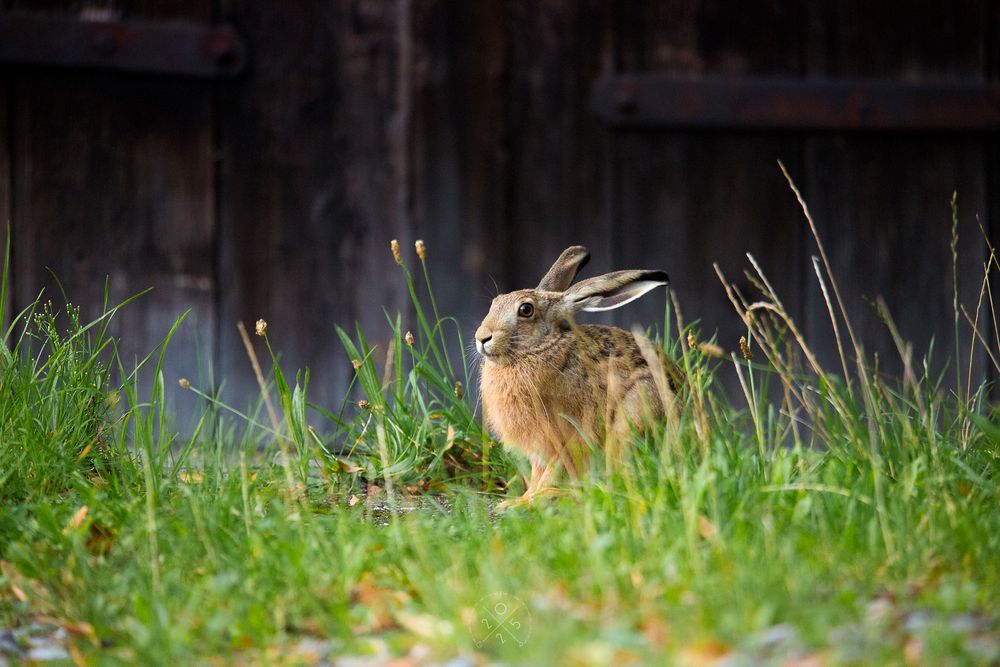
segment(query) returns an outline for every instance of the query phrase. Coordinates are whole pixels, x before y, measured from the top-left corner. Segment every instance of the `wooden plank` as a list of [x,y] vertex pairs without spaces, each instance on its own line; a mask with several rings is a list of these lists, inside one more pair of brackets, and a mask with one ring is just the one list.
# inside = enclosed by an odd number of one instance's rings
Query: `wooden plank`
[[[16,297],[19,307],[31,302],[42,288],[56,304],[61,298],[46,269],[51,268],[86,319],[99,315],[105,276],[109,277],[112,304],[152,285],[155,291],[125,309],[111,331],[122,339],[122,354],[127,363],[148,353],[166,334],[176,318],[189,308],[193,310],[172,344],[164,365],[165,380],[173,388],[181,376],[206,386],[208,361],[214,348],[215,310],[212,115],[211,88],[206,84],[164,79],[147,79],[92,73],[20,70],[13,75],[15,156],[13,168],[17,273]],[[173,400],[182,427],[195,408],[195,396],[179,391]],[[174,3],[179,17],[208,21],[208,10],[193,0],[185,5]],[[163,17],[150,2],[151,12],[132,3],[134,16]],[[150,377],[146,375],[143,390],[148,392]]]
[[[583,274],[592,275],[614,269],[619,258],[613,240],[607,187],[608,177],[609,133],[589,111],[590,87],[612,60],[611,4],[599,0],[540,3],[528,0],[510,4],[510,75],[507,116],[510,169],[509,196],[509,268],[505,289],[533,287],[560,253],[569,245],[580,244],[589,247],[592,257]],[[613,319],[611,313],[603,317],[588,315],[588,321]]]
[[[11,172],[10,168],[11,152],[9,113],[11,105],[9,79],[6,71],[0,71],[0,271],[3,271],[4,261],[3,254],[6,247],[11,216]],[[5,304],[0,302],[0,331],[5,331],[11,317],[12,299],[9,293]],[[8,281],[10,281],[10,271],[8,271]],[[0,273],[0,281],[5,277]],[[8,289],[12,288],[9,283]]]
[[[810,141],[804,190],[821,232],[850,319],[869,357],[877,352],[880,370],[897,377],[901,369],[900,358],[872,303],[883,296],[903,338],[913,343],[916,367],[934,339],[934,368],[940,368],[955,356],[952,263],[950,246],[951,216],[949,205],[952,193],[957,190],[961,213],[959,229],[959,296],[961,303],[974,304],[978,295],[984,247],[975,222],[975,215],[985,210],[985,159],[979,138],[952,139],[901,137],[815,138]],[[809,283],[807,337],[817,346],[829,368],[835,367],[835,342],[825,303],[814,277]],[[967,350],[963,350],[961,368],[967,369]],[[978,359],[976,375],[984,371]],[[818,253],[811,241],[808,252]],[[849,359],[854,356],[846,339]]]
[[445,3],[419,2],[414,5],[413,131],[413,226],[432,248],[431,270],[442,311],[456,314],[468,341],[495,293],[534,285],[557,255],[568,245],[581,242],[592,249],[594,260],[588,271],[609,270],[613,261],[604,182],[607,147],[607,133],[586,109],[590,83],[608,56],[609,29],[603,19],[606,3]]
[[510,50],[505,2],[446,3],[425,1],[413,3],[409,33],[412,40],[410,66],[401,72],[401,89],[411,94],[407,135],[408,175],[401,183],[407,203],[403,213],[412,229],[412,238],[422,238],[427,242],[431,278],[441,312],[456,316],[466,342],[471,341],[473,332],[488,309],[497,284],[500,290],[509,288],[511,235],[508,228],[510,177],[507,116]]
[[[985,142],[981,136],[946,136],[928,134],[907,136],[841,135],[811,137],[808,143],[806,173],[799,178],[821,229],[851,317],[869,354],[878,352],[880,369],[898,376],[900,359],[869,300],[884,295],[903,337],[913,342],[916,361],[924,355],[933,337],[936,369],[955,356],[949,202],[953,191],[958,191],[961,213],[958,275],[960,301],[970,304],[977,300],[984,248],[974,216],[988,213]],[[981,0],[939,1],[921,4],[920,11],[900,13],[895,2],[816,3],[810,7],[808,50],[810,76],[891,78],[916,83],[985,83],[983,58],[987,48],[985,6]],[[807,335],[819,345],[828,363],[834,362],[833,335],[817,281],[809,280]],[[982,359],[975,359],[974,374],[981,377],[985,370]],[[967,370],[965,351],[959,366]]]
[[[615,233],[620,240],[619,263],[623,268],[661,268],[668,271],[687,323],[698,319],[701,340],[718,332],[719,342],[732,351],[745,330],[711,268],[714,262],[749,295],[755,292],[742,273],[749,266],[744,253],[752,252],[780,291],[780,297],[794,317],[801,317],[803,258],[801,251],[802,232],[775,161],[782,158],[793,170],[801,158],[802,144],[800,136],[739,133],[661,132],[617,132],[612,150]],[[800,10],[795,4],[762,1],[742,4],[740,10],[705,2],[653,6],[649,3],[616,6],[617,73],[623,75],[652,71],[714,75],[791,75],[801,71]],[[618,312],[622,324],[663,322],[663,299],[644,299]],[[723,369],[729,388],[737,388],[735,376]]]
[[388,335],[383,308],[393,313],[404,306],[403,283],[389,257],[389,240],[398,236],[410,247],[400,223],[398,182],[401,163],[393,157],[402,140],[396,127],[399,99],[396,76],[400,64],[396,3],[315,3],[298,0],[276,3],[253,0],[224,0],[221,19],[233,23],[247,42],[254,61],[245,79],[219,91],[222,164],[220,190],[220,275],[223,286],[219,332],[221,372],[231,388],[227,396],[240,401],[255,385],[235,324],[267,319],[269,337],[287,372],[308,366],[312,371],[311,400],[336,409],[352,372],[334,330],[335,323],[350,329],[358,320],[383,355]]
[[[801,251],[802,228],[776,161],[781,158],[793,171],[800,163],[800,141],[795,138],[778,138],[762,135],[703,135],[693,138],[688,134],[664,133],[652,137],[633,134],[617,138],[618,190],[620,198],[623,268],[662,268],[669,273],[686,322],[698,320],[699,340],[706,340],[717,331],[720,344],[727,350],[738,350],[738,339],[747,332],[714,272],[713,263],[718,263],[724,275],[749,297],[760,294],[743,272],[751,267],[745,253],[752,253],[779,292],[778,296],[795,319],[802,317],[802,278],[806,260]],[[620,321],[625,325],[663,323],[664,305],[662,298],[648,298],[622,309]]]
[[[981,217],[993,248],[1000,248],[1000,181],[1000,138],[994,134],[987,140],[987,209]],[[997,40],[1000,35],[1000,3],[988,3],[985,13],[986,34],[985,39],[988,47],[984,62],[984,75],[992,83],[1000,86],[1000,51],[996,48]],[[991,396],[995,401],[1000,396],[1000,371],[989,360],[984,360],[987,380],[992,384]],[[1000,334],[991,312],[987,317],[989,324],[985,331],[987,341],[995,356],[1000,357],[1000,346],[996,342]],[[994,296],[993,303],[1000,307],[1000,273],[991,267],[990,290]],[[987,307],[991,299],[987,298]]]

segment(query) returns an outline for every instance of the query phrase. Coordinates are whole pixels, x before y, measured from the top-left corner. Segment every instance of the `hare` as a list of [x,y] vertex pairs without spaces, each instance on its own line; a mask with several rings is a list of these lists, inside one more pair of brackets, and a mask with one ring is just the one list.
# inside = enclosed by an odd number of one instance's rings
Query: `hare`
[[[675,409],[674,396],[684,383],[682,371],[660,351],[644,354],[634,335],[618,327],[574,323],[577,311],[603,311],[620,307],[669,282],[666,272],[651,270],[617,271],[571,284],[590,256],[586,248],[574,245],[564,251],[534,289],[524,289],[497,296],[475,334],[476,348],[482,358],[480,395],[489,427],[505,444],[521,451],[531,460],[531,476],[525,492],[517,502],[527,502],[540,493],[550,490],[550,481],[561,465],[575,479],[587,461],[586,442],[603,441],[602,435],[619,441],[628,436],[630,427]],[[660,368],[650,368],[647,356],[656,356]]]

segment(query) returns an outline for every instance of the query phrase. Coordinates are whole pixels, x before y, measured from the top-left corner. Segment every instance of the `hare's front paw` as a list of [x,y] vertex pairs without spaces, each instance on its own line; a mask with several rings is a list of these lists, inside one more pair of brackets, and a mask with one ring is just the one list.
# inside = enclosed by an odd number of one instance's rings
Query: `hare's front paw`
[[495,511],[500,512],[516,507],[525,507],[537,500],[544,497],[554,497],[560,494],[559,488],[551,487],[541,487],[543,488],[530,489],[517,498],[504,500],[495,506]]

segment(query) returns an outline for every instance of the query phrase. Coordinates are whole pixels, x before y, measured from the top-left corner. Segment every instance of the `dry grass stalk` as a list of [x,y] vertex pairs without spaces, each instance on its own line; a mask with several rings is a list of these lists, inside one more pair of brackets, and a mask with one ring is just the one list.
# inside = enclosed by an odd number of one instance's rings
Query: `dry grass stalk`
[[[856,353],[859,366],[863,365],[863,355],[861,346],[856,337],[841,296],[828,259],[825,248],[822,242],[808,206],[783,163],[779,159],[778,164],[797,200],[803,212],[820,253],[823,264],[828,277],[842,317],[843,317],[848,334]],[[849,377],[845,377],[845,382],[849,382]]]
[[[780,355],[776,353],[776,346],[769,333],[758,328],[757,333],[767,344],[762,346],[762,350],[769,363],[775,368],[786,391],[791,393],[800,404],[807,405],[806,400],[801,392],[792,380],[792,369],[786,365]],[[732,305],[750,331],[754,326],[754,319],[750,317],[745,302],[731,283],[725,277],[717,263],[713,263],[713,267]]]
[[835,337],[838,353],[847,388],[849,393],[853,397],[853,388],[851,383],[847,382],[849,375],[839,327],[833,308],[826,282],[823,277],[819,264],[819,259],[813,255],[812,260],[813,267],[819,283]]
[[742,371],[742,365],[734,353],[731,356],[740,384],[746,398],[748,406],[751,410],[751,415],[755,428],[755,432],[757,436],[759,453],[763,456],[765,451],[765,446],[763,429],[759,417],[759,409],[755,393],[751,391]]
[[754,257],[749,251],[746,255],[751,264],[755,270],[760,279],[766,287],[767,291],[767,295],[780,309],[784,311],[786,310],[779,298],[776,291],[770,283]]
[[903,340],[889,311],[888,305],[880,295],[876,300],[876,305],[883,321],[888,330],[899,355],[903,363],[904,371],[904,392],[907,387],[911,389],[921,416],[925,416],[925,405],[919,390],[919,386],[912,365],[912,344]]
[[648,339],[642,329],[637,326],[632,329],[633,337],[645,361],[651,372],[663,409],[664,416],[670,437],[669,441],[676,444],[677,440],[677,435],[680,429],[679,412],[680,405],[676,395],[670,387],[664,368],[656,349],[652,342]]
[[244,345],[257,381],[273,429],[275,433],[279,433],[280,425],[276,411],[269,395],[257,356],[254,350],[246,328],[242,321],[238,321],[237,327]]
[[972,329],[974,335],[980,342],[987,353],[995,368],[1000,373],[1000,360],[998,360],[987,341],[966,309],[964,305],[960,305],[960,309]]
[[676,323],[678,328],[678,333],[683,332],[684,330],[684,322],[681,309],[680,304],[675,292],[672,290],[668,290],[671,301]]
[[394,365],[395,339],[390,339],[387,348],[386,357],[382,381],[382,385],[383,391],[389,387],[392,377]]

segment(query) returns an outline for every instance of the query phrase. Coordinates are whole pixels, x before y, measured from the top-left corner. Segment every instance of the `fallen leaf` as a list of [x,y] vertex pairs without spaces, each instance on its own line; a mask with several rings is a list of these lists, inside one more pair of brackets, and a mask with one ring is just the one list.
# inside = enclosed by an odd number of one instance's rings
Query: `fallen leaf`
[[360,502],[359,498],[355,495],[352,494],[348,502],[348,505],[352,507],[356,505],[356,504]]
[[708,518],[703,515],[699,514],[697,518],[699,532],[704,539],[708,540],[712,540],[717,537],[718,531],[716,527]]
[[827,660],[826,654],[822,653],[815,653],[793,657],[781,663],[781,667],[825,667]]
[[199,484],[203,482],[205,478],[203,473],[196,471],[185,471],[187,470],[178,472],[178,478],[183,482],[191,484]]
[[619,648],[614,650],[611,656],[610,664],[614,666],[621,666],[623,667],[642,664],[642,657],[637,651],[630,649]]
[[71,659],[76,667],[85,667],[87,664],[82,654],[74,643],[68,643],[67,649]]
[[427,639],[446,638],[452,636],[454,632],[453,625],[449,622],[426,613],[412,613],[400,611],[395,614],[396,620],[403,628],[416,635]]
[[917,637],[910,637],[906,642],[904,646],[904,659],[907,665],[917,665],[922,664],[922,659],[924,652],[924,648],[923,641]]
[[643,636],[650,645],[655,648],[662,648],[666,644],[670,637],[670,629],[666,622],[660,617],[654,614],[649,614],[640,621],[640,630]]
[[110,552],[114,542],[114,532],[97,521],[91,523],[88,537],[86,541],[85,545],[89,553],[93,555],[106,555]]
[[[331,641],[307,637],[297,642],[284,652],[286,658],[291,658],[293,664],[312,665],[319,664],[332,652],[333,644]],[[280,655],[269,656],[274,663],[280,663]]]
[[68,633],[85,638],[94,646],[98,648],[99,644],[94,628],[90,623],[84,622],[70,622],[61,624]]
[[363,468],[354,464],[347,460],[342,458],[336,458],[331,466],[335,471],[345,473],[355,473],[362,472]]
[[679,664],[685,667],[706,667],[719,664],[730,652],[729,648],[719,642],[710,640],[698,643],[681,649],[678,654]]
[[63,529],[63,534],[67,534],[72,530],[79,528],[89,511],[88,506],[83,505],[74,514]]

